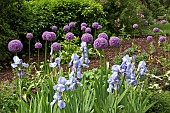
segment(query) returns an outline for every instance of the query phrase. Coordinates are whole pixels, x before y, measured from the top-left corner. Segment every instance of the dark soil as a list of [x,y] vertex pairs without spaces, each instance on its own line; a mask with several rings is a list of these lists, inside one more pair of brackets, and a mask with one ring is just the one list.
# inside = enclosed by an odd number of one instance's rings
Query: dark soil
[[[125,55],[124,51],[128,48],[132,46],[132,42],[134,42],[135,45],[140,46],[140,48],[135,54],[141,53],[145,51],[148,52],[149,50],[149,43],[146,39],[146,37],[142,37],[144,38],[127,39],[122,40],[120,46],[115,48],[111,47],[109,47],[105,50],[106,56],[106,60],[111,63],[112,65],[116,54],[116,53],[120,55],[121,54]],[[168,69],[164,69],[160,63],[158,57],[162,56],[167,57],[169,54],[170,56],[170,49],[166,52],[163,54],[162,48],[159,46],[157,50],[153,55],[153,60],[154,58],[153,64],[154,62],[153,66],[157,66],[161,71],[164,70],[164,71]],[[14,75],[12,72],[12,69],[10,65],[8,68],[3,68],[5,69],[0,70],[0,81],[12,80]],[[97,57],[91,57],[90,59],[91,61],[89,65],[91,67],[88,69],[92,69],[98,67],[99,67],[99,57],[95,56]],[[170,36],[168,37],[167,38],[167,42],[170,43]],[[64,68],[68,65],[62,65],[63,69],[66,69]],[[154,40],[154,45],[156,44],[156,40]],[[34,60],[36,59],[35,57]]]

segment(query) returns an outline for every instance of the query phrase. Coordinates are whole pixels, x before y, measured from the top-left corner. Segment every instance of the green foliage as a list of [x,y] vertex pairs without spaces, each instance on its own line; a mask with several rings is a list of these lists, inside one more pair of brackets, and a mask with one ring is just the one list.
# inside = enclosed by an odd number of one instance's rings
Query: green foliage
[[18,37],[21,32],[21,27],[23,23],[27,18],[26,14],[27,12],[26,7],[23,2],[25,1],[23,0],[1,0],[0,3],[1,8],[0,9],[0,27],[0,49],[1,47],[0,54],[0,61],[3,61],[10,57],[10,52],[8,52],[7,46],[8,42],[12,39],[14,39],[18,38]]
[[165,92],[158,93],[152,96],[150,100],[151,102],[156,101],[157,103],[147,112],[150,113],[169,113],[170,109],[170,92],[169,91],[165,91]]
[[92,0],[61,0],[38,0],[34,1],[30,1],[26,3],[29,5],[29,8],[32,13],[32,17],[25,27],[27,31],[32,31],[35,35],[37,37],[41,36],[42,32],[50,30],[53,25],[55,25],[59,28],[60,28],[58,32],[57,33],[59,41],[63,35],[64,31],[62,30],[63,26],[68,24],[73,21],[74,22],[75,22],[77,27],[75,28],[73,28],[73,33],[77,36],[81,35],[80,26],[81,22],[85,22],[88,23],[88,26],[91,26],[92,22],[97,21],[102,25],[104,26],[105,19],[103,18],[105,15],[105,14],[102,7],[99,3],[96,3]]
[[[108,29],[112,31],[112,32],[116,32],[118,35],[120,32],[120,30],[123,26],[124,24],[126,31],[126,32],[130,33],[134,32],[132,27],[135,23],[139,25],[139,28],[138,33],[142,34],[146,32],[147,28],[147,26],[146,28],[147,23],[145,23],[144,19],[147,19],[145,20],[150,21],[152,16],[149,10],[143,5],[141,3],[139,0],[125,0],[127,1],[121,0],[105,0],[104,7],[104,11],[107,11],[107,19],[108,19],[110,23],[108,27]],[[136,15],[139,13],[146,15],[144,16],[146,17],[142,18],[139,16]],[[119,17],[120,21],[119,24],[117,24],[118,20]]]

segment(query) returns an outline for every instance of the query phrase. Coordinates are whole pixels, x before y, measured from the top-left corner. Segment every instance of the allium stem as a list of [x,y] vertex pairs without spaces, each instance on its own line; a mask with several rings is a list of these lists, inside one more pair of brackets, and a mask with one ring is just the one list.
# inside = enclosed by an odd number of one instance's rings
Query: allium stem
[[28,61],[30,64],[30,53],[31,55],[30,48],[30,43],[31,39],[29,39],[29,61]]
[[39,66],[39,48],[38,50],[38,68]]
[[47,41],[46,39],[45,46],[45,60],[44,63],[45,61],[45,65],[46,67],[47,59]]

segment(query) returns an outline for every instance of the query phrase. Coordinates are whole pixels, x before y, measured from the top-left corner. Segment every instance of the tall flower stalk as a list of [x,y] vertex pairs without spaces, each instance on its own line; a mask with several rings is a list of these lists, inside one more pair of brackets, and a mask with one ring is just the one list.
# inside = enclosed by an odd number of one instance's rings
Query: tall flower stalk
[[32,37],[33,39],[33,34],[31,33],[27,33],[26,38],[28,38],[29,42],[29,61],[28,62],[30,63],[31,52],[30,49],[31,44],[30,44]]
[[39,66],[39,49],[42,48],[42,44],[39,42],[37,42],[37,44],[36,42],[34,46],[37,50],[38,48],[38,68]]

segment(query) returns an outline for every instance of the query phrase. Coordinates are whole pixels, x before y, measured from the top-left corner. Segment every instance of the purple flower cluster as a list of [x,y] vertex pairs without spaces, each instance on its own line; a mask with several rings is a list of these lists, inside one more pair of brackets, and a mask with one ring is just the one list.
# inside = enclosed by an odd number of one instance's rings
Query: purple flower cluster
[[33,34],[31,33],[27,33],[26,36],[26,38],[31,39],[33,38]]
[[87,33],[86,33],[82,35],[81,40],[83,42],[87,42],[85,43],[89,44],[93,43],[93,36],[91,34]]
[[102,28],[102,26],[100,25],[98,25],[97,30],[103,29]]
[[155,33],[159,32],[159,28],[153,28],[153,32]]
[[42,48],[42,44],[40,42],[36,42],[34,46],[34,47],[38,49]]
[[69,25],[65,25],[63,28],[64,31],[68,32],[70,30],[70,26]]
[[68,32],[65,36],[65,39],[68,40],[73,40],[74,38],[74,34],[72,32]]
[[57,30],[57,26],[52,26],[52,31],[56,31]]
[[153,40],[153,37],[151,36],[147,36],[147,41],[149,41],[149,42]]
[[108,41],[104,38],[97,38],[94,42],[93,46],[95,47],[93,48],[100,49],[104,49],[108,47]]
[[166,20],[162,20],[161,23],[162,24],[166,24]]
[[166,41],[166,37],[165,36],[161,36],[159,39],[160,42],[165,42]]
[[72,28],[76,26],[76,24],[74,22],[70,22],[69,25],[70,28]]
[[98,36],[98,38],[106,38],[104,39],[108,40],[108,35],[105,33],[100,33]]
[[56,34],[53,32],[51,32],[45,31],[42,35],[43,40],[54,41],[56,40]]
[[23,49],[23,45],[21,41],[19,40],[13,40],[8,43],[8,47],[9,51],[14,52],[19,52]]
[[85,30],[86,33],[91,33],[91,28],[87,27]]
[[138,29],[138,24],[134,24],[133,27],[134,29]]
[[110,46],[118,46],[120,43],[120,39],[117,37],[114,36],[110,38],[109,43]]
[[59,43],[55,42],[51,45],[51,49],[55,51],[57,51],[61,50],[61,45]]
[[97,29],[99,24],[98,22],[94,22],[93,24],[92,22],[92,28],[93,28]]
[[85,30],[86,28],[86,26],[81,26],[81,30]]
[[81,22],[81,27],[84,26],[85,26],[86,28],[87,24],[83,22],[82,24]]

